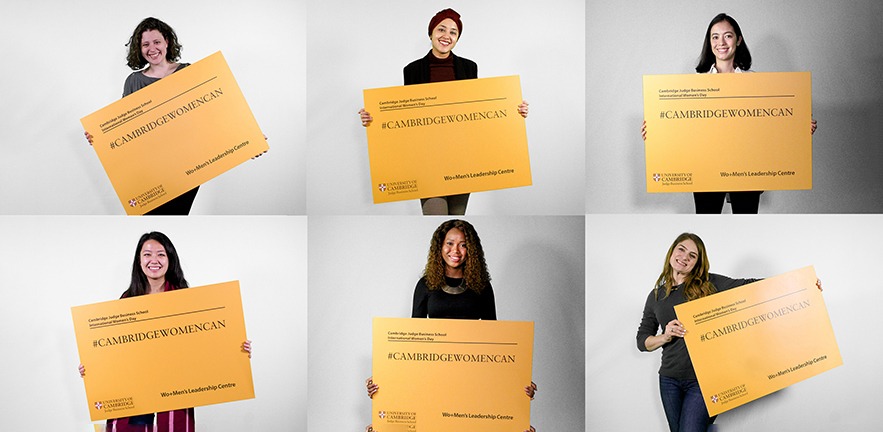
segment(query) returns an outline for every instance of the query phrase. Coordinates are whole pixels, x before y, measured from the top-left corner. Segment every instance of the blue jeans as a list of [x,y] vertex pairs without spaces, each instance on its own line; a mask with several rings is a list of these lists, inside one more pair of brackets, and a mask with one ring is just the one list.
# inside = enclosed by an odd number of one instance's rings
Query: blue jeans
[[708,428],[714,421],[716,417],[709,417],[697,380],[693,379],[683,380],[667,377],[660,375],[659,385],[662,402],[669,426],[671,432],[706,432]]

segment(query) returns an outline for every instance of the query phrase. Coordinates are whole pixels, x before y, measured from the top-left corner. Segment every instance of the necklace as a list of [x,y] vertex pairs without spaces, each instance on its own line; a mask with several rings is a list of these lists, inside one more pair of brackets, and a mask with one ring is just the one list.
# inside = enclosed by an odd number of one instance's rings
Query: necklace
[[464,283],[462,278],[457,286],[448,286],[446,277],[446,282],[442,289],[445,293],[456,295],[461,294],[467,290]]

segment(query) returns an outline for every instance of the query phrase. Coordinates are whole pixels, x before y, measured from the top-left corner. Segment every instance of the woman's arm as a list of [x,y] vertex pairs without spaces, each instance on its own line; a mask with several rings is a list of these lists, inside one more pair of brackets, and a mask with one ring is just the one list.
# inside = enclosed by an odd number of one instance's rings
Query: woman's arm
[[418,282],[415,288],[412,307],[412,318],[424,318],[428,317],[428,290],[422,277]]

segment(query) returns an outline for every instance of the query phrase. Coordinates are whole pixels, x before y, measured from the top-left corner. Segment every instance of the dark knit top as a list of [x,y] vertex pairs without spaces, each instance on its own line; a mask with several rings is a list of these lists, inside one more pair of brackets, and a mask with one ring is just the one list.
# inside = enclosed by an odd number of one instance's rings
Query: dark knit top
[[449,55],[447,58],[443,59],[438,58],[432,55],[429,62],[430,68],[430,83],[451,81],[456,80],[454,70],[453,55]]
[[[421,278],[415,288],[412,311],[412,318],[427,318],[473,319],[496,320],[494,296],[490,284],[479,294],[469,288],[459,294],[450,294],[441,289],[429,290],[425,282],[425,278]],[[464,280],[445,277],[446,283],[450,286],[459,286]]]
[[[640,351],[648,351],[644,343],[647,337],[657,335],[658,330],[663,329],[672,320],[677,318],[673,306],[687,302],[683,289],[683,284],[673,287],[669,296],[664,298],[664,289],[660,288],[658,301],[653,289],[649,294],[646,301],[641,322],[638,329],[636,338],[637,346]],[[684,339],[679,337],[673,337],[671,341],[663,345],[662,360],[659,375],[679,379],[697,379]],[[741,286],[760,280],[761,279],[733,279],[717,274],[710,274],[709,279],[718,292]]]

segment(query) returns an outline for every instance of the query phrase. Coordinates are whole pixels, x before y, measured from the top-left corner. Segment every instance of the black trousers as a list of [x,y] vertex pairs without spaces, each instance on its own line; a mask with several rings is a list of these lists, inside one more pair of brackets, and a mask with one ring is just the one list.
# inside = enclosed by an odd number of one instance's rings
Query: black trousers
[[725,196],[729,193],[733,214],[758,214],[759,201],[762,191],[744,191],[742,192],[693,192],[696,214],[718,214],[722,213]]
[[188,215],[196,195],[199,189],[198,185],[196,188],[192,189],[147,213],[144,215]]

